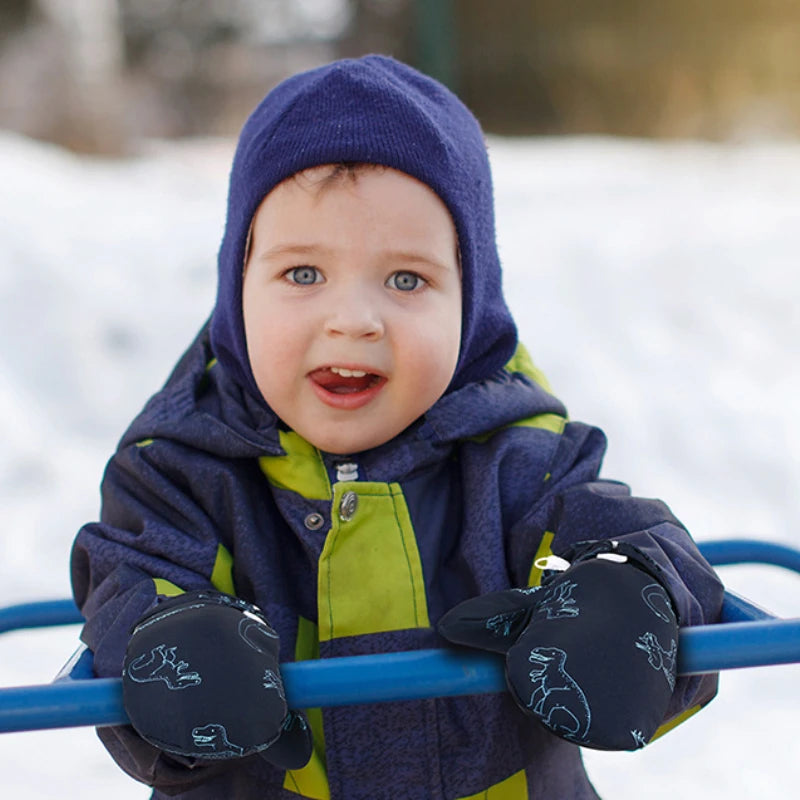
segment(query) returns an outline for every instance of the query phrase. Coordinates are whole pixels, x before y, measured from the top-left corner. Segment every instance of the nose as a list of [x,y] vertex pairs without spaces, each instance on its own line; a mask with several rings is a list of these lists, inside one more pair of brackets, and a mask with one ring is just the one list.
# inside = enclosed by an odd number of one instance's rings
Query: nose
[[342,336],[356,339],[379,340],[384,334],[384,325],[381,314],[376,306],[370,303],[366,293],[353,292],[343,297],[341,293],[333,301],[328,311],[325,323],[325,332],[331,336]]

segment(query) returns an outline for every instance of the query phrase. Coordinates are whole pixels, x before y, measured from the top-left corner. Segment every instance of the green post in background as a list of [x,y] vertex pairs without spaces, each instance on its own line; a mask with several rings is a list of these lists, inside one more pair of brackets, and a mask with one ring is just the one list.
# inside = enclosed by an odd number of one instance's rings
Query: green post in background
[[415,17],[417,64],[420,70],[437,79],[454,91],[458,91],[457,80],[457,49],[454,8],[456,0],[415,0]]

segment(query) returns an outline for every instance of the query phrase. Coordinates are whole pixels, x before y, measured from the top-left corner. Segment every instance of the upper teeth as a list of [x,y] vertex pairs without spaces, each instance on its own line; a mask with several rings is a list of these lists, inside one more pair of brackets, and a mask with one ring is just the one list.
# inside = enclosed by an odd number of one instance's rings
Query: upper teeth
[[335,366],[330,368],[332,372],[339,375],[343,377],[354,377],[359,378],[363,377],[367,374],[365,371],[357,370],[352,370],[345,368]]

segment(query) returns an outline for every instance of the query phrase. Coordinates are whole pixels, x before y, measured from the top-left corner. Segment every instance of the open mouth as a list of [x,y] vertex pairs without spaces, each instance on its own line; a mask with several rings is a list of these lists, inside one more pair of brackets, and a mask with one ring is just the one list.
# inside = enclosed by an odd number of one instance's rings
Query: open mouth
[[384,376],[362,370],[339,367],[327,367],[313,371],[309,376],[315,385],[333,394],[342,395],[358,394],[377,387],[386,380]]
[[386,376],[371,372],[365,369],[331,366],[313,370],[308,376],[312,387],[318,398],[326,405],[341,410],[355,410],[370,403],[381,391],[387,380]]

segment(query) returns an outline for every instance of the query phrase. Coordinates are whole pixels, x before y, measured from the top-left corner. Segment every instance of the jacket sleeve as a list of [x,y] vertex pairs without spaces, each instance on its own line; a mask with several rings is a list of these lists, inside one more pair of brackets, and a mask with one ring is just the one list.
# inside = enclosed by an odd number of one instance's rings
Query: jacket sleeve
[[[635,497],[626,484],[598,478],[606,443],[605,435],[599,429],[578,423],[568,423],[551,464],[545,490],[526,517],[518,523],[528,535],[535,531],[539,538],[546,532],[553,534],[552,552],[569,560],[571,553],[580,542],[614,539],[632,545],[642,553],[673,599],[679,624],[684,627],[718,622],[723,598],[723,586],[713,569],[704,559],[688,532],[662,501]],[[679,677],[664,721],[672,720],[704,705],[717,693],[717,675]]]
[[[72,550],[71,573],[74,597],[86,620],[81,638],[93,652],[95,673],[101,677],[119,677],[132,625],[164,595],[212,586],[211,579],[221,540],[213,521],[194,497],[176,465],[188,457],[187,449],[169,441],[157,440],[122,447],[109,462],[102,483],[102,504],[101,521],[84,526],[79,532]],[[98,729],[99,736],[119,765],[135,779],[173,792],[188,787],[225,768],[223,762],[199,766],[170,757],[143,741],[129,725]]]

